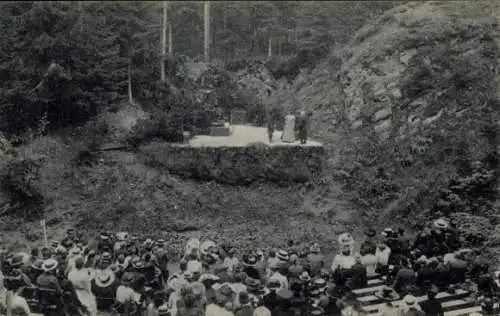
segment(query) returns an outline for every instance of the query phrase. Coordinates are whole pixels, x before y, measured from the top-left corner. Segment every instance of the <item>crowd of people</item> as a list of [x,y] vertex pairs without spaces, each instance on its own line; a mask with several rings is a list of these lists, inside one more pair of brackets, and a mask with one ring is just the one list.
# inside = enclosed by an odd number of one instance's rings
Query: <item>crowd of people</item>
[[[376,276],[384,280],[386,285],[374,294],[388,303],[383,315],[445,315],[436,294],[441,291],[454,291],[468,282],[473,283],[476,295],[483,298],[484,314],[493,313],[493,302],[500,287],[498,273],[494,273],[480,250],[484,239],[479,236],[463,236],[453,223],[443,218],[431,223],[412,239],[405,235],[404,230],[387,228],[378,233],[372,229],[368,230],[364,241],[358,244],[348,232],[338,237],[339,250],[330,264],[318,243],[300,244],[289,241],[280,249],[270,250],[259,249],[240,251],[227,245],[218,245],[209,240],[190,239],[187,243],[184,256],[178,264],[179,272],[169,271],[173,263],[168,260],[165,240],[140,239],[125,232],[101,234],[93,247],[71,228],[62,241],[53,241],[49,247],[31,249],[31,253],[9,253],[3,255],[0,288],[0,312],[6,312],[8,292],[13,315],[29,315],[31,311],[50,315],[95,315],[100,311],[106,311],[115,315],[185,316],[346,315],[362,315],[363,311],[353,291],[367,286],[368,280]],[[428,299],[417,303],[416,296],[424,296]]]

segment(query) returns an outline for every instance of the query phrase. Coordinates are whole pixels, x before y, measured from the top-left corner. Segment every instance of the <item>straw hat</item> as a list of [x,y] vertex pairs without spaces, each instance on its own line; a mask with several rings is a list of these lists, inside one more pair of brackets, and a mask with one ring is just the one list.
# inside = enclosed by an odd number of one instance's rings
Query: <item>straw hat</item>
[[434,227],[438,229],[445,229],[449,227],[449,223],[443,219],[439,219],[435,221],[434,222]]
[[406,295],[403,299],[404,303],[408,306],[414,306],[416,302],[416,298],[413,295],[410,294]]
[[116,235],[117,240],[120,241],[125,241],[129,239],[129,237],[130,237],[128,232],[118,232]]
[[104,270],[100,273],[99,273],[95,279],[95,282],[98,287],[105,288],[109,286],[114,283],[116,279],[115,275],[112,271],[108,270]]
[[24,262],[24,256],[20,253],[15,253],[10,260],[10,266],[14,268],[19,268],[23,266]]
[[318,243],[313,244],[310,248],[310,252],[313,253],[320,253],[320,247]]
[[340,235],[339,234],[338,241],[341,245],[347,245],[349,246],[353,244],[354,242],[353,237],[348,233],[344,233]]
[[316,278],[313,283],[316,289],[321,290],[319,291],[325,290],[327,286],[327,282],[324,279],[320,278]]
[[277,254],[277,258],[280,260],[284,261],[288,261],[289,259],[289,255],[287,251],[283,250],[279,250]]
[[381,235],[385,237],[388,237],[394,234],[394,232],[392,228],[386,228],[382,231]]
[[80,248],[76,247],[75,247],[71,249],[69,254],[72,256],[76,256],[81,255],[82,251]]
[[311,278],[308,272],[306,271],[305,271],[299,276],[299,280],[304,281],[302,282],[307,282],[311,281]]
[[46,272],[52,271],[56,269],[58,266],[59,265],[57,260],[53,259],[50,258],[50,259],[45,260],[42,265],[42,270],[44,270]]

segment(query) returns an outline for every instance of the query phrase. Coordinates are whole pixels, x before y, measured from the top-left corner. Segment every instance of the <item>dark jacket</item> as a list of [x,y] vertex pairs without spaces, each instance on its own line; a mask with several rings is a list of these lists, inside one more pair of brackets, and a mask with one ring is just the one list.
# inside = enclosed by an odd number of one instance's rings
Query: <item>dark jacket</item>
[[239,306],[234,312],[234,315],[237,316],[253,316],[254,308],[250,305]]
[[429,299],[420,303],[419,304],[423,312],[424,312],[426,316],[444,316],[444,312],[441,304],[438,300],[434,299]]
[[280,301],[276,293],[277,292],[271,292],[263,296],[263,305],[271,311],[272,315],[274,315],[274,313],[280,303]]

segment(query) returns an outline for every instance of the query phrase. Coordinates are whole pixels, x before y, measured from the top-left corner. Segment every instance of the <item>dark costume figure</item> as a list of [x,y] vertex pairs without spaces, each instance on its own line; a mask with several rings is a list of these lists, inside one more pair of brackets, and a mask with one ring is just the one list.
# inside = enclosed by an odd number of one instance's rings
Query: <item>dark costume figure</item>
[[297,118],[296,123],[296,125],[298,130],[298,134],[300,141],[301,144],[307,144],[308,117],[304,111],[303,110]]

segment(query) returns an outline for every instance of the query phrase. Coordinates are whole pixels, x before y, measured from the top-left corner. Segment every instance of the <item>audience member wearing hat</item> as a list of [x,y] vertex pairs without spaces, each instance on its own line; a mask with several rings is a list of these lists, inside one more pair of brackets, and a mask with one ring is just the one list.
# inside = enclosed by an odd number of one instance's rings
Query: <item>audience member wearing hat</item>
[[31,280],[27,274],[23,271],[26,266],[24,254],[20,253],[15,253],[10,259],[10,267],[12,270],[5,278],[4,283],[5,281],[5,286],[8,290],[17,291],[23,287],[31,286],[32,284]]
[[338,238],[338,241],[342,249],[344,246],[348,246],[351,252],[355,251],[354,250],[354,246],[355,242],[351,234],[347,233],[342,233],[344,234],[340,234]]
[[43,262],[42,267],[43,273],[37,279],[36,283],[39,288],[44,288],[48,289],[55,290],[59,293],[63,293],[58,279],[56,276],[56,272],[59,265],[57,260],[50,258]]
[[344,245],[341,250],[341,253],[336,255],[333,260],[331,267],[331,271],[334,272],[338,269],[350,269],[355,263],[354,257],[351,254],[351,249],[348,245]]
[[281,287],[279,280],[271,279],[270,279],[267,285],[268,290],[269,288],[269,293],[263,296],[262,301],[263,299],[263,305],[271,311],[273,311],[279,306],[280,302],[279,298],[277,294]]
[[321,254],[321,250],[319,244],[315,243],[311,246],[309,254],[307,254],[306,261],[305,259],[306,265],[309,269],[310,273],[314,276],[318,275],[320,271],[325,265],[325,259],[323,255]]
[[288,262],[289,258],[289,255],[287,251],[285,250],[279,250],[277,254],[277,258],[282,261]]
[[254,310],[249,293],[242,291],[244,292],[240,292],[237,298],[237,303],[233,313],[236,315],[253,315]]
[[376,248],[376,244],[374,240],[374,239],[376,235],[376,231],[374,229],[370,229],[365,232],[365,234],[367,237],[365,241],[361,244],[360,249],[360,254],[363,256],[368,254],[372,254],[375,255]]
[[449,223],[445,220],[441,218],[434,221],[433,226],[436,229],[441,230],[445,230],[449,228]]
[[258,263],[259,264],[258,258],[255,255],[251,254],[250,255],[244,256],[242,261],[243,269],[242,271],[250,278],[259,279],[264,275],[265,271],[265,266],[261,266],[259,271]]
[[270,316],[272,315],[270,310],[267,307],[263,306],[258,306],[254,311],[253,316]]
[[417,303],[416,298],[412,295],[408,294],[403,298],[403,302],[399,308],[402,313],[406,313],[411,310],[417,311],[421,311],[421,309],[419,305]]
[[130,272],[125,272],[122,277],[116,291],[116,301],[119,303],[123,303],[132,301],[138,303],[140,302],[140,294],[134,290],[134,284],[137,280],[135,274]]

